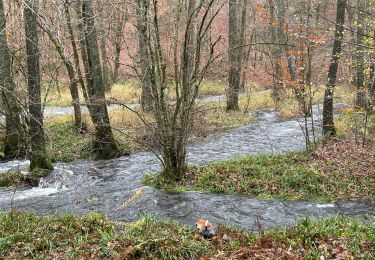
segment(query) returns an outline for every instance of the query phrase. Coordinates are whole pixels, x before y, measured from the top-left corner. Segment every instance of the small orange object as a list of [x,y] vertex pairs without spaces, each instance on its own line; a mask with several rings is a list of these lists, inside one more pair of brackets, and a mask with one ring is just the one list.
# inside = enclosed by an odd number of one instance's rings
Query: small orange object
[[215,235],[215,231],[213,226],[208,220],[200,219],[196,224],[197,229],[199,230],[199,234],[203,236],[205,239],[209,239],[213,237]]

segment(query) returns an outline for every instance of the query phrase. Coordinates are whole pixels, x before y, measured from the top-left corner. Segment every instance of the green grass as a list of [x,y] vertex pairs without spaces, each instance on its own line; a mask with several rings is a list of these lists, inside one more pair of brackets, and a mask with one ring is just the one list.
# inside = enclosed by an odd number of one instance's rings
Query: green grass
[[357,110],[350,108],[341,109],[343,113],[338,116],[335,120],[336,128],[337,126],[337,131],[340,136],[348,137],[353,136],[358,139],[362,139],[365,132],[367,139],[371,140],[375,140],[375,107],[372,114],[368,116],[367,121],[367,126],[365,129],[366,121],[366,115],[365,111]]
[[74,128],[74,124],[71,120],[66,122],[57,122],[48,126],[46,131],[48,139],[47,153],[52,162],[62,161],[67,162],[79,159],[94,159],[95,155],[93,154],[92,147],[92,136],[89,134],[77,134]]
[[[139,103],[141,96],[141,87],[139,82],[135,81],[120,81],[112,84],[111,89],[106,95],[106,99],[109,100],[113,98],[121,102],[126,103]],[[68,86],[63,84],[52,84],[44,83],[42,91],[43,89],[42,97],[45,98],[46,96],[46,106],[71,106],[71,96],[70,91]],[[200,93],[202,96],[213,95],[218,95],[225,94],[226,88],[227,83],[219,81],[211,81],[205,80],[202,84],[200,88]],[[168,99],[175,99],[175,92],[171,86],[168,92]],[[79,88],[80,99],[81,103],[84,103],[84,99],[80,89]]]
[[[351,198],[375,198],[375,177],[370,168],[359,175],[344,166],[339,168],[335,159],[332,163],[321,160],[315,153],[300,153],[291,153],[284,155],[268,155],[254,156],[214,163],[202,166],[191,166],[182,181],[172,182],[165,180],[161,174],[147,175],[143,178],[142,182],[147,185],[158,188],[163,188],[169,190],[195,190],[212,193],[236,194],[262,198],[269,198],[301,200],[333,201],[338,199]],[[348,161],[346,163],[355,167],[356,163],[362,164],[361,161]]]
[[[146,216],[134,223],[116,223],[108,221],[104,215],[92,214],[80,217],[71,215],[38,217],[31,213],[15,212],[0,214],[0,255],[8,259],[53,259],[112,258],[125,259],[143,258],[152,259],[197,259],[201,257],[226,258],[242,256],[253,257],[258,254],[259,259],[272,256],[274,260],[288,255],[290,260],[301,256],[312,260],[323,256],[330,259],[344,256],[348,257],[368,259],[375,257],[375,226],[339,217],[314,221],[306,219],[299,222],[293,227],[257,233],[251,233],[231,227],[221,226],[216,227],[217,235],[210,241],[202,239],[192,227],[181,224],[175,221],[158,219],[151,215]],[[226,239],[222,239],[225,233]]]
[[113,237],[114,229],[114,225],[106,221],[104,217],[100,215],[93,214],[83,217],[76,217],[69,215],[40,218],[31,213],[19,214],[0,214],[1,227],[0,225],[0,255],[15,259],[23,258],[38,259],[51,259],[55,257],[76,259],[86,253],[90,253],[96,251],[100,254],[111,256],[112,251],[102,248],[103,243],[107,242],[105,238]]
[[[92,141],[94,137],[93,130],[82,134],[78,134],[75,130],[74,123],[69,115],[55,119],[57,120],[47,123],[46,133],[48,137],[47,155],[52,162],[68,162],[80,159],[95,159],[95,155],[93,150]],[[118,139],[118,144],[127,152],[129,148],[129,144],[125,140],[124,136],[116,136],[117,141]]]
[[45,176],[49,172],[45,171],[38,171],[25,173],[21,173],[13,170],[2,173],[0,173],[0,188],[19,187],[33,186],[37,186],[40,178]]

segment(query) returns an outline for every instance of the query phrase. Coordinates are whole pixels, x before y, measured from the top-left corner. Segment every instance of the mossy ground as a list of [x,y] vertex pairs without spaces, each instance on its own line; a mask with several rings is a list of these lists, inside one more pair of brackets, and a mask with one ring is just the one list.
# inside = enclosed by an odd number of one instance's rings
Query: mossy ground
[[140,259],[246,259],[250,258],[263,259],[284,259],[318,259],[323,256],[327,259],[372,259],[375,255],[375,226],[339,217],[314,221],[306,219],[289,228],[251,233],[231,227],[221,226],[217,227],[217,235],[210,241],[202,239],[193,228],[174,221],[157,219],[150,215],[146,216],[134,223],[116,223],[108,221],[104,215],[92,214],[80,217],[70,215],[58,216],[38,217],[31,213],[14,212],[0,214],[0,255],[8,259]]
[[161,174],[147,175],[142,180],[144,184],[163,189],[180,191],[187,190],[195,190],[212,193],[221,193],[245,195],[255,197],[300,200],[334,201],[340,199],[375,199],[375,149],[367,147],[363,148],[352,140],[337,140],[332,142],[327,146],[320,146],[312,152],[291,153],[282,155],[270,155],[252,156],[239,159],[224,161],[201,166],[191,166],[183,179],[176,182],[166,181]]

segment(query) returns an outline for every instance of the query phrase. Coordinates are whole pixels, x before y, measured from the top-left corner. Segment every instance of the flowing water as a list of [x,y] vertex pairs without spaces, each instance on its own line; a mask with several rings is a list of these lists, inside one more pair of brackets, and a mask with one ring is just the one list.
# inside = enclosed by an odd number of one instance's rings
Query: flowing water
[[[172,193],[145,187],[139,181],[145,173],[157,172],[160,168],[159,163],[153,154],[146,152],[141,152],[131,156],[105,161],[77,161],[70,163],[57,163],[51,175],[41,181],[38,187],[14,191],[10,190],[0,191],[0,211],[8,210],[12,207],[25,211],[34,211],[38,214],[43,215],[54,213],[64,213],[85,214],[93,211],[107,214],[111,220],[126,221],[132,221],[147,213],[152,213],[158,216],[171,218],[192,225],[198,218],[206,218],[215,223],[236,225],[249,230],[256,229],[256,219],[265,228],[270,228],[275,226],[292,225],[296,220],[306,217],[318,218],[324,216],[343,215],[367,221],[374,222],[375,208],[375,201],[339,201],[335,203],[320,203],[301,201],[280,201],[268,199],[260,199],[230,195],[216,195],[194,192]],[[267,153],[277,153],[304,149],[304,136],[301,130],[301,120],[281,121],[273,111],[257,113],[255,120],[251,124],[222,133],[215,134],[200,142],[195,143],[189,146],[188,154],[189,162],[199,164],[254,154]],[[0,164],[0,172],[12,168],[24,169],[28,161],[13,161]],[[321,114],[319,107],[314,107],[316,115]]]

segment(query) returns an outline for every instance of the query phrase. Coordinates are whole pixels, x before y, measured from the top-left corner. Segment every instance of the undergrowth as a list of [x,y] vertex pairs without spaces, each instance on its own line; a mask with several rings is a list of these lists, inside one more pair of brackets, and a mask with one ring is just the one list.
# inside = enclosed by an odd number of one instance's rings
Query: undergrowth
[[215,259],[220,258],[245,259],[257,257],[261,259],[269,258],[274,259],[284,258],[291,259],[315,259],[325,257],[325,259],[372,259],[375,255],[375,226],[339,217],[316,220],[303,219],[292,227],[252,233],[232,227],[220,226],[216,228],[216,236],[211,240],[203,240],[192,227],[181,224],[175,221],[158,219],[151,215],[147,215],[134,223],[109,222],[104,215],[96,214],[91,214],[84,216],[74,216],[70,215],[39,217],[31,213],[14,212],[0,214],[0,255],[8,259],[102,259],[106,258],[113,259]]

